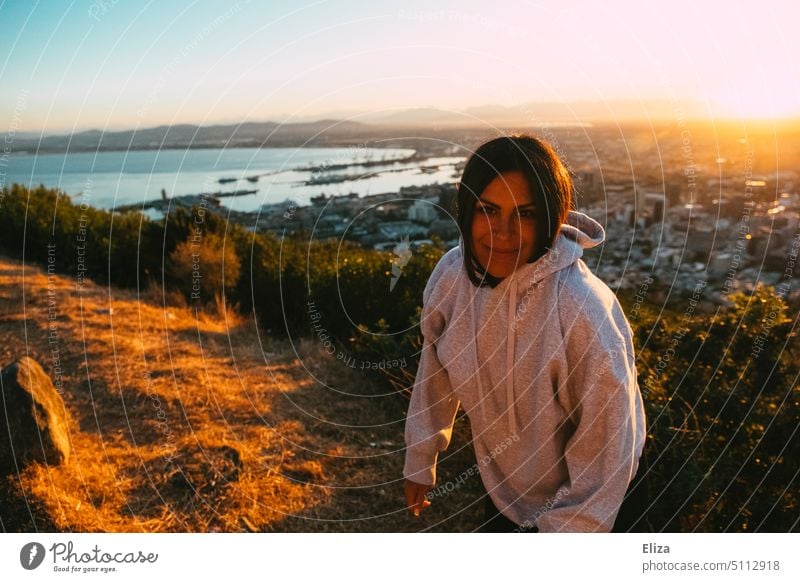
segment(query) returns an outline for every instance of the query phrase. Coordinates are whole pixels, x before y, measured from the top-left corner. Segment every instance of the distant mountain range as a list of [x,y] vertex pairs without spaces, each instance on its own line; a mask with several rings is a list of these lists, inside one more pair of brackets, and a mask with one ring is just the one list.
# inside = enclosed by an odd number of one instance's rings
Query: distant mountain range
[[[374,112],[340,111],[325,113],[325,117],[347,118],[364,123],[387,126],[491,127],[604,124],[619,122],[655,122],[672,121],[681,116],[688,119],[712,117],[713,111],[696,103],[666,100],[618,100],[603,101],[557,102],[531,102],[513,106],[485,105],[456,110],[447,110],[433,107],[413,108],[392,111]],[[308,118],[304,121],[310,121],[316,118]]]
[[678,118],[711,118],[711,111],[701,109],[699,105],[665,101],[618,101],[603,102],[531,103],[511,107],[488,105],[458,110],[447,110],[430,107],[378,112],[338,111],[331,117],[321,119],[307,118],[301,122],[283,123],[271,121],[205,126],[186,124],[153,127],[139,130],[106,131],[90,130],[67,135],[53,135],[17,134],[14,152],[113,151],[163,149],[245,147],[341,146],[358,143],[368,138],[408,136],[410,129],[420,135],[428,135],[435,131],[473,128],[483,130],[528,128],[551,125],[583,125],[596,123],[655,122],[674,121]]
[[156,127],[137,130],[109,131],[90,130],[67,135],[52,135],[43,137],[18,139],[14,145],[15,152],[109,151],[192,148],[251,147],[268,147],[295,146],[304,144],[321,146],[333,142],[346,141],[363,132],[368,126],[357,122],[334,120],[319,120],[319,121],[288,124],[280,124],[276,122],[249,122],[240,124],[201,126],[186,124]]

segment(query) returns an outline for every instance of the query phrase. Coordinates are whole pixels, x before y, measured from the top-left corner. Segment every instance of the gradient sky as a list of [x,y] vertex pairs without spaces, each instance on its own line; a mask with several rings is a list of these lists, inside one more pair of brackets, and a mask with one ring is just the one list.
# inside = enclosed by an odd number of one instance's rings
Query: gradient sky
[[17,0],[0,3],[0,131],[56,131],[92,128],[147,127],[167,123],[212,123],[268,120],[291,121],[319,115],[418,107],[456,109],[485,104],[513,105],[538,101],[680,100],[697,102],[717,115],[771,117],[800,115],[800,8],[791,0],[736,3],[687,1],[652,3],[639,0],[514,2],[450,1],[435,4],[419,0],[390,3],[348,0],[247,2],[102,0],[62,2]]

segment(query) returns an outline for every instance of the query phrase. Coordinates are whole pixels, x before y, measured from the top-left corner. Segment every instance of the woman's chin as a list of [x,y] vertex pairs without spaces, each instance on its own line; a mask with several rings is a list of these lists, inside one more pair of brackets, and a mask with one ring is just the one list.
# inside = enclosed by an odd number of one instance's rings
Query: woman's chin
[[520,257],[515,255],[506,257],[502,256],[496,256],[485,262],[479,259],[478,258],[478,263],[482,265],[488,263],[488,267],[486,268],[486,272],[493,277],[502,279],[512,274],[520,262]]

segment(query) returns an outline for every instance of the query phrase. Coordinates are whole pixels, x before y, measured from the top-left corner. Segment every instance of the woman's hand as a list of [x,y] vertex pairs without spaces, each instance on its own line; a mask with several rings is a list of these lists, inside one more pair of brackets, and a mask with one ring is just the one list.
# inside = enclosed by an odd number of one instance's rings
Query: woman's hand
[[426,493],[431,490],[432,486],[420,484],[406,479],[404,485],[407,507],[415,517],[418,517],[422,510],[431,505],[431,502],[425,498]]

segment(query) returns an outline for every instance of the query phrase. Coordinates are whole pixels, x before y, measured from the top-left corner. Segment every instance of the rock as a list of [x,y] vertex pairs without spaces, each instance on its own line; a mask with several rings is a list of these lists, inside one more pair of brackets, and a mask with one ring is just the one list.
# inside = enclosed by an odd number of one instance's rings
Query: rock
[[71,449],[68,434],[69,414],[60,395],[54,387],[49,377],[35,360],[26,357],[2,369],[0,376],[0,386],[2,393],[0,416],[0,475],[13,474],[31,462],[37,461],[52,465],[60,464],[68,459]]

